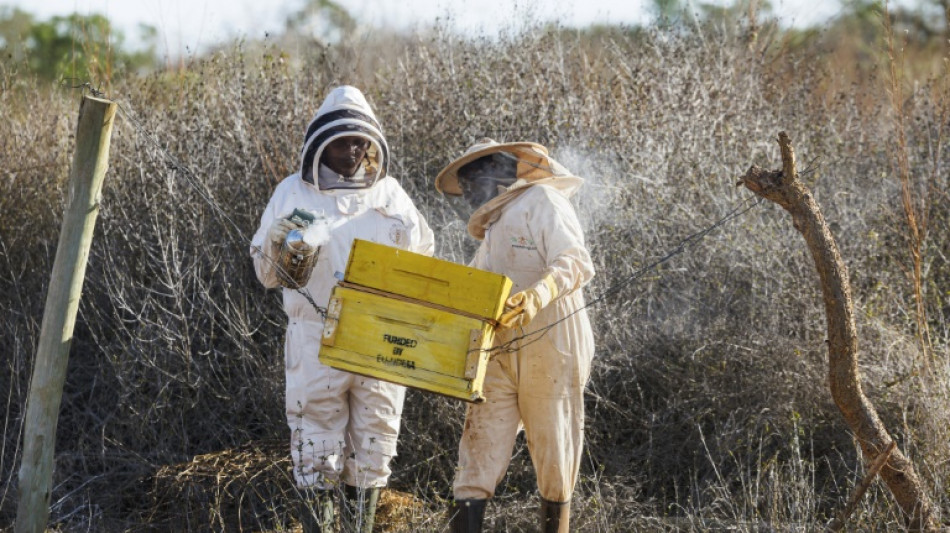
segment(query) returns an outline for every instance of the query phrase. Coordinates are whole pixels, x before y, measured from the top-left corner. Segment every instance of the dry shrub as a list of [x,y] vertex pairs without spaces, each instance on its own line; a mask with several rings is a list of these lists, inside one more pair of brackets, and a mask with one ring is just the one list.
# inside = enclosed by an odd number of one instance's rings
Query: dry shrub
[[[565,165],[589,180],[577,203],[598,273],[588,292],[598,349],[588,396],[587,449],[574,505],[577,531],[677,530],[814,530],[834,514],[862,474],[862,460],[827,391],[824,318],[816,277],[803,242],[781,210],[763,203],[645,273],[641,271],[749,198],[734,181],[750,164],[779,167],[775,135],[784,129],[792,138],[808,183],[835,233],[854,282],[865,387],[894,435],[914,460],[944,514],[950,507],[946,419],[950,418],[947,314],[948,186],[944,172],[935,180],[927,291],[938,363],[929,377],[917,374],[914,327],[899,228],[899,187],[891,175],[888,148],[892,122],[880,111],[886,95],[868,80],[848,87],[831,83],[832,70],[767,42],[754,50],[726,31],[607,29],[597,33],[530,26],[496,39],[462,39],[438,32],[363,40],[292,57],[276,49],[224,49],[181,70],[122,81],[109,92],[122,106],[71,355],[59,428],[52,520],[66,530],[120,531],[145,527],[151,509],[163,509],[196,531],[244,521],[244,509],[277,529],[290,526],[281,503],[289,491],[281,448],[256,451],[248,443],[284,439],[282,336],[284,319],[276,291],[263,291],[254,277],[246,248],[274,184],[295,169],[304,128],[329,86],[348,82],[364,88],[383,124],[394,154],[392,170],[437,231],[438,256],[466,262],[475,246],[450,208],[431,188],[437,170],[479,137],[544,142]],[[12,521],[23,409],[58,227],[78,94],[3,81],[11,89],[0,94],[0,152],[5,163],[0,182],[0,341],[6,362],[0,381],[8,405],[0,461],[0,523]],[[451,485],[464,406],[458,402],[410,390],[391,487],[423,502],[408,514],[415,531],[439,531]],[[492,530],[530,531],[535,525],[536,489],[524,440],[520,438],[486,522]],[[947,152],[936,150],[948,127],[931,119],[938,102],[924,86],[908,94],[908,155],[914,168],[947,168]],[[886,492],[875,489],[854,516],[863,531],[887,531],[901,522]]]
[[[129,501],[129,507],[141,513],[140,521],[141,527],[157,531],[209,530],[222,531],[278,531],[298,529],[296,510],[300,496],[294,485],[291,473],[293,464],[286,452],[287,441],[283,439],[249,443],[233,449],[196,456],[189,462],[161,467],[154,475],[145,501]],[[413,531],[414,521],[427,512],[422,502],[410,494],[385,488],[380,495],[376,520],[377,530],[391,533]],[[141,493],[132,493],[129,499],[134,500]]]
[[196,456],[189,462],[164,466],[157,471],[151,481],[146,501],[131,503],[142,513],[141,524],[155,530],[183,530],[260,531],[288,527],[296,497],[291,471],[292,464],[284,449],[287,443],[281,439],[247,444],[237,448]]

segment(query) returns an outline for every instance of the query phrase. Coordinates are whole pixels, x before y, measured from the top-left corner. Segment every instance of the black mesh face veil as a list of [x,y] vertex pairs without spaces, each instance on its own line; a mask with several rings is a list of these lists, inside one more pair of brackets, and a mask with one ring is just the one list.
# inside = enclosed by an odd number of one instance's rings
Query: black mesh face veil
[[374,118],[362,112],[352,109],[341,109],[318,116],[309,126],[304,138],[304,144],[319,130],[330,123],[344,119],[352,119],[370,124],[378,131],[382,131],[380,126]]
[[517,158],[511,154],[499,152],[476,159],[460,167],[457,174],[459,186],[463,197],[472,209],[476,209],[499,194],[499,187],[505,188],[510,186],[516,181],[517,167]]
[[362,163],[370,186],[388,173],[389,153],[388,145],[376,119],[372,115],[370,110],[363,112],[352,107],[345,107],[317,115],[308,126],[301,154],[300,178],[315,185],[314,170],[327,144],[337,138],[350,135],[368,139],[371,144]]

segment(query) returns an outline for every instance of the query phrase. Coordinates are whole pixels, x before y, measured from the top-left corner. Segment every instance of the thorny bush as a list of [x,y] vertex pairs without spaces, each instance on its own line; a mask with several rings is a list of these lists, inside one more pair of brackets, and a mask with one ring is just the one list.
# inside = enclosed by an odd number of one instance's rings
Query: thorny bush
[[[766,42],[753,49],[730,33],[623,30],[582,33],[554,28],[528,28],[496,39],[461,39],[437,32],[326,48],[294,60],[280,50],[236,47],[195,60],[185,69],[122,81],[109,94],[121,106],[72,349],[57,436],[52,520],[67,530],[122,530],[135,527],[144,480],[162,466],[258,440],[286,438],[283,410],[282,317],[278,293],[261,289],[251,268],[247,244],[272,189],[296,167],[305,127],[329,86],[355,84],[367,93],[391,142],[395,174],[437,231],[438,256],[466,263],[476,245],[431,183],[439,168],[479,137],[540,142],[587,183],[577,202],[598,273],[586,296],[605,298],[591,309],[598,350],[587,401],[587,450],[574,506],[577,531],[621,531],[636,523],[647,529],[703,530],[726,522],[742,529],[813,530],[839,510],[864,471],[859,452],[827,392],[824,317],[816,277],[803,241],[781,209],[764,203],[627,284],[620,284],[752,195],[734,183],[750,164],[779,168],[776,134],[783,129],[792,137],[804,178],[831,224],[850,271],[856,300],[864,386],[903,449],[912,457],[944,516],[950,510],[948,461],[950,293],[947,125],[945,86],[924,79],[908,97],[908,153],[915,172],[936,177],[924,192],[933,199],[926,255],[926,299],[937,350],[926,374],[914,340],[913,304],[892,154],[893,119],[886,114],[884,89],[870,79],[833,94],[822,92],[836,73]],[[0,95],[0,305],[1,387],[7,405],[0,459],[0,524],[13,522],[25,403],[72,151],[78,94],[8,78]],[[435,514],[450,491],[463,404],[410,390],[392,486],[416,494]],[[527,450],[522,439],[487,520],[490,529],[530,530],[536,498]],[[885,490],[876,487],[855,515],[858,529],[884,532],[902,523]],[[438,518],[416,529],[439,531]]]

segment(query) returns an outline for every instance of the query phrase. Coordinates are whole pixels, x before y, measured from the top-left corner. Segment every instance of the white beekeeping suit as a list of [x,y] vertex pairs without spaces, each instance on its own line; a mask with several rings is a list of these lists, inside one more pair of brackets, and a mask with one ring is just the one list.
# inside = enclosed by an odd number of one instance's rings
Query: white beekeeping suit
[[[261,217],[260,226],[253,238],[251,252],[257,275],[264,287],[275,288],[280,284],[275,261],[282,236],[286,234],[287,218],[296,208],[308,211],[315,216],[314,224],[324,226],[328,240],[321,245],[311,277],[302,290],[283,288],[283,305],[288,321],[285,344],[286,382],[286,418],[292,432],[291,446],[296,484],[301,488],[312,489],[323,498],[342,481],[355,498],[367,499],[353,488],[364,490],[385,486],[391,473],[389,463],[395,454],[405,392],[404,387],[326,367],[318,359],[324,322],[323,310],[327,305],[333,286],[343,277],[353,239],[363,239],[428,255],[433,254],[433,232],[397,181],[386,173],[390,161],[387,143],[373,112],[360,90],[344,85],[330,92],[306,130],[299,171],[279,183]],[[357,169],[349,175],[335,171],[326,156],[334,146],[353,144]],[[332,517],[332,498],[328,506]],[[317,516],[321,521],[333,518]]]
[[569,504],[577,478],[583,444],[584,411],[583,392],[589,378],[594,342],[581,290],[595,274],[580,225],[569,199],[584,183],[547,155],[545,147],[532,143],[497,143],[485,138],[440,173],[435,186],[444,194],[464,197],[477,208],[469,219],[469,233],[482,241],[471,266],[506,275],[513,280],[513,289],[495,341],[499,350],[488,365],[484,388],[486,403],[469,405],[459,451],[459,463],[453,487],[456,506],[451,531],[480,531],[486,499],[491,498],[506,472],[518,430],[524,429],[542,500],[541,531],[569,531]]

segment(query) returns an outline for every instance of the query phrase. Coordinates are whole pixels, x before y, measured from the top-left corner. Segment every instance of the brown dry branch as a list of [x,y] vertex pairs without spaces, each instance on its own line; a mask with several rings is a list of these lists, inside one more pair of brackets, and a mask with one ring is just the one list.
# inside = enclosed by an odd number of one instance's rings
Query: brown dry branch
[[898,51],[895,46],[893,30],[886,4],[882,18],[883,22],[888,63],[887,93],[894,116],[894,124],[896,136],[896,144],[893,148],[893,156],[901,188],[901,202],[907,229],[908,250],[912,266],[910,277],[914,292],[917,333],[925,367],[929,370],[933,351],[923,290],[924,282],[924,254],[928,231],[928,214],[932,200],[928,193],[919,193],[912,173],[908,151],[907,129],[905,122],[904,95],[903,89],[904,77],[903,67],[904,63],[903,47]]
[[856,487],[852,495],[847,504],[840,514],[830,523],[827,529],[830,531],[841,531],[844,527],[848,519],[855,509],[857,505],[873,481],[885,464],[896,447],[896,442],[892,441],[885,450],[876,457],[869,466],[868,471],[862,480]]
[[[829,360],[829,383],[833,399],[856,436],[865,457],[870,460],[876,457],[894,442],[888,433],[873,406],[862,390],[857,362],[858,344],[849,277],[833,236],[812,194],[798,179],[793,148],[786,132],[780,132],[778,137],[783,163],[783,170],[767,171],[753,165],[741,179],[740,183],[756,194],[779,205],[791,214],[794,227],[804,236],[819,275],[826,312]],[[895,449],[880,474],[903,511],[909,529],[917,531],[937,531],[931,500],[924,490],[911,462],[899,449]]]

